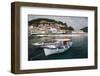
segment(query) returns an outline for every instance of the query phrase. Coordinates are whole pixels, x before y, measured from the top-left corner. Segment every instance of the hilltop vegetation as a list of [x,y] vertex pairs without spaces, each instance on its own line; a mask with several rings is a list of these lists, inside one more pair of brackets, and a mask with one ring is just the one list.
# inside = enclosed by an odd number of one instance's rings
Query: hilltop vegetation
[[42,18],[37,18],[39,19],[32,20],[28,22],[29,26],[32,24],[37,23],[41,23],[39,22],[44,21],[54,23],[61,24],[61,25],[66,27],[62,28],[60,29],[64,29],[72,31],[74,30],[74,28],[70,26],[69,27],[67,23],[62,23],[64,22],[54,20],[54,19]]
[[40,23],[42,21],[51,22],[60,24],[68,26],[67,25],[67,24],[60,21],[57,21],[53,19],[43,18],[39,18],[34,20],[29,21],[29,25],[33,24],[34,23]]
[[85,27],[80,29],[81,30],[84,32],[88,32],[88,27]]

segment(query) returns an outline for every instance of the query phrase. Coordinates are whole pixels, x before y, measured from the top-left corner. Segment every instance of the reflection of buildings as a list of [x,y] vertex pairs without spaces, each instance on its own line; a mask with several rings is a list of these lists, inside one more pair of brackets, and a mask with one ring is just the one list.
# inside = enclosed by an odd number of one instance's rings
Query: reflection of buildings
[[30,25],[29,26],[29,32],[32,33],[44,33],[42,34],[49,33],[66,33],[68,30],[65,29],[67,26],[53,22],[49,22],[42,20],[44,21],[42,21],[39,23],[34,23]]

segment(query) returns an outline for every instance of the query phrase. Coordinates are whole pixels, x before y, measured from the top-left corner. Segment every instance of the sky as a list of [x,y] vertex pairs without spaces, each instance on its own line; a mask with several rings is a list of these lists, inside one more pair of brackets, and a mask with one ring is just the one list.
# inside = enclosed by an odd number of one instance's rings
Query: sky
[[84,17],[70,16],[60,16],[46,15],[28,15],[28,21],[40,18],[44,18],[53,19],[57,21],[62,21],[63,23],[67,23],[68,26],[72,26],[73,27],[75,31],[79,31],[81,28],[89,26],[88,25],[88,17]]

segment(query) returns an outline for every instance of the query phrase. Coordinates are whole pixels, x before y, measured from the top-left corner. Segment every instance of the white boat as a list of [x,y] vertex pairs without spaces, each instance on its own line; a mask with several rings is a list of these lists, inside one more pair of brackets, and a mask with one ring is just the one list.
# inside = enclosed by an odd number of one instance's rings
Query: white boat
[[46,56],[53,54],[65,52],[67,50],[72,46],[72,41],[69,39],[55,39],[58,41],[52,44],[50,44],[43,46],[44,48],[44,52]]
[[56,42],[52,43],[48,42],[50,43],[34,43],[33,45],[39,46],[44,48],[45,57],[46,56],[53,54],[65,52],[67,50],[72,46],[72,41],[69,39],[55,39]]

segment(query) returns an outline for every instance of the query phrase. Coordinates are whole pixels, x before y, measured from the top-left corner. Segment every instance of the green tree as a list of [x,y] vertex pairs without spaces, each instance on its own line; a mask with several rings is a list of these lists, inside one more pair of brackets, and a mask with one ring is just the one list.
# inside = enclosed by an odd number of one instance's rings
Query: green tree
[[85,28],[79,29],[82,30],[84,32],[88,32],[88,27],[83,27]]
[[68,30],[73,31],[74,29],[74,28],[70,26],[69,25]]

